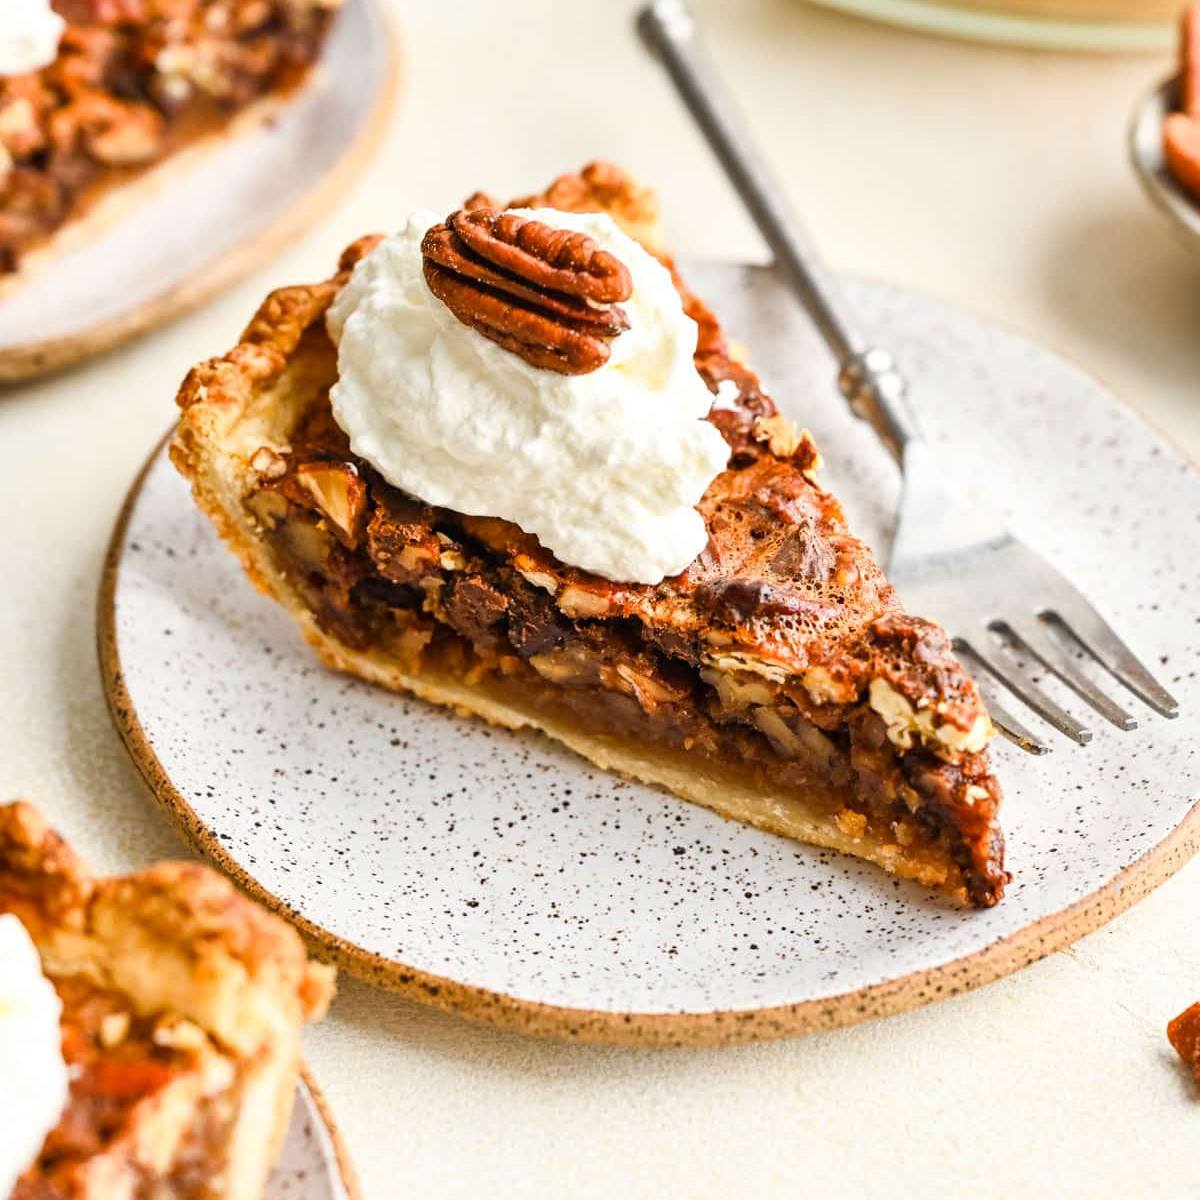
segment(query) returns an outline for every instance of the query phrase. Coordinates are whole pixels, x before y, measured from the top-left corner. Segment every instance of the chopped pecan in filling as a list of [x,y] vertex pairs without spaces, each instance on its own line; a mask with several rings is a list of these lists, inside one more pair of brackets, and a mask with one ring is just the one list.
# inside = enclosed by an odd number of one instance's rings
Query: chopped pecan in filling
[[70,219],[81,216],[100,191],[224,124],[232,114],[267,93],[285,90],[297,84],[316,57],[339,0],[56,0],[54,6],[68,23],[56,61],[38,72],[0,79],[0,276],[17,270],[21,257]]

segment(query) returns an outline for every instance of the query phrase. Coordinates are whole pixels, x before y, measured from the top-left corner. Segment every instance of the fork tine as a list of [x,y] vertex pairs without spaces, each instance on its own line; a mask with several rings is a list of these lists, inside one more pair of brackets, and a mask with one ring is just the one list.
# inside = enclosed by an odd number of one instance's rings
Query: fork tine
[[1065,651],[1057,645],[1042,623],[1035,618],[1030,620],[998,621],[992,625],[992,629],[1021,646],[1101,715],[1119,728],[1128,731],[1137,727],[1137,721],[1110,698],[1073,664]]
[[998,654],[984,654],[973,643],[966,643],[979,663],[999,682],[1030,708],[1050,724],[1080,745],[1085,745],[1091,741],[1093,735],[1090,729],[1080,724],[1065,710],[1035,684],[1023,677],[1023,672],[1010,651],[998,647]]
[[1019,747],[1032,754],[1040,756],[1051,752],[1051,747],[1011,715],[1006,708],[990,695],[985,698],[989,715],[996,728],[1007,738]]
[[[1053,752],[1051,746],[1017,720],[997,698],[997,689],[990,676],[980,669],[972,669],[992,722],[1003,735],[1019,747],[1029,753],[1040,756]],[[979,663],[978,657],[966,642],[956,642],[956,649],[961,657]]]
[[1162,715],[1171,718],[1178,717],[1179,703],[1164,689],[1103,618],[1081,595],[1077,595],[1067,603],[1050,606],[1039,615],[1062,630],[1087,651],[1117,679],[1142,700]]

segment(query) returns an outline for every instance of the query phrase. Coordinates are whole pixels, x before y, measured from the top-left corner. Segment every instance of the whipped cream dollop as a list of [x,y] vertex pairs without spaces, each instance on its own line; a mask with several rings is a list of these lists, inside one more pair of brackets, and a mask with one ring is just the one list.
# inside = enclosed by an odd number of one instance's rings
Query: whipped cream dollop
[[69,1079],[61,1048],[61,1004],[51,983],[43,976],[39,955],[22,923],[13,914],[0,915],[0,1197],[9,1196],[19,1177],[36,1158],[49,1132],[57,1125],[67,1100]]
[[0,76],[20,75],[40,69],[54,62],[65,26],[63,18],[53,11],[48,0],[0,0]]
[[631,326],[612,341],[609,361],[589,374],[565,375],[531,365],[460,321],[426,287],[420,241],[437,216],[420,212],[360,262],[328,313],[328,328],[339,349],[339,379],[331,392],[333,412],[356,454],[371,463],[389,483],[435,506],[513,521],[564,562],[616,581],[656,583],[685,569],[707,544],[706,527],[695,506],[728,459],[729,448],[718,430],[704,419],[714,398],[693,365],[698,326],[685,314],[668,270],[603,214],[576,214],[540,209],[513,211],[546,224],[586,234],[627,266],[633,283],[631,298],[622,304]]

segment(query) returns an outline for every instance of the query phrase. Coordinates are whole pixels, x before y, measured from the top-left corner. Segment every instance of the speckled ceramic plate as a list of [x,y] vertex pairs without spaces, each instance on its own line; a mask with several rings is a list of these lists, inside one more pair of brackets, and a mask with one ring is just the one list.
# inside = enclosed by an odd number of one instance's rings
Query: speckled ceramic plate
[[318,1089],[306,1071],[297,1089],[291,1121],[277,1165],[266,1187],[264,1200],[358,1200],[359,1194],[356,1179],[337,1129]]
[[374,0],[346,0],[310,81],[270,119],[228,137],[219,137],[164,162],[127,205],[121,193],[112,193],[76,245],[68,226],[60,252],[0,296],[0,383],[27,378],[85,359],[181,314],[260,266],[324,214],[360,176],[384,131],[398,79],[398,51],[388,23]]
[[[1172,723],[1141,710],[1142,728],[1129,734],[1103,728],[1087,749],[1065,742],[1039,760],[999,742],[994,757],[1008,796],[1003,814],[1015,879],[1003,904],[986,912],[960,911],[867,865],[757,832],[665,794],[600,772],[537,736],[497,730],[324,671],[283,612],[253,591],[161,451],[134,487],[114,536],[100,602],[101,663],[115,721],[146,780],[198,847],[265,903],[286,914],[347,970],[437,1005],[537,1032],[602,1040],[720,1041],[825,1028],[930,1001],[1001,976],[1092,930],[1164,879],[1200,843],[1196,566],[1200,559],[1200,474],[1090,378],[1045,351],[934,300],[862,282],[849,289],[871,332],[895,349],[914,385],[919,414],[953,474],[962,476],[1089,592],[1176,694],[1185,715]],[[772,391],[826,451],[826,478],[862,535],[885,551],[899,483],[890,459],[835,395],[830,359],[766,271],[752,288],[720,266],[693,265],[686,274],[751,351]]]

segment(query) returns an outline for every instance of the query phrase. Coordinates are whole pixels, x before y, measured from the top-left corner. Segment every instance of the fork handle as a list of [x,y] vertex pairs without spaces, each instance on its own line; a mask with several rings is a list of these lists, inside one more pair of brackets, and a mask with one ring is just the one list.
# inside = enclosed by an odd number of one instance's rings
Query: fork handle
[[869,346],[851,320],[839,288],[788,205],[784,191],[755,148],[734,105],[702,47],[696,26],[684,0],[655,0],[639,12],[636,26],[645,45],[659,58],[775,257],[775,268],[806,309],[839,364],[838,387],[856,415],[868,422],[901,465],[905,447],[919,435],[905,402],[906,384],[889,352]]

